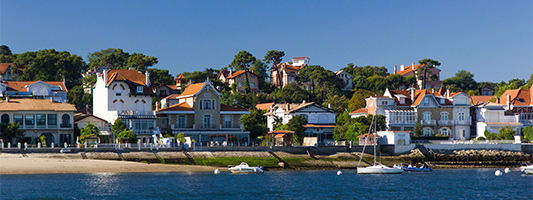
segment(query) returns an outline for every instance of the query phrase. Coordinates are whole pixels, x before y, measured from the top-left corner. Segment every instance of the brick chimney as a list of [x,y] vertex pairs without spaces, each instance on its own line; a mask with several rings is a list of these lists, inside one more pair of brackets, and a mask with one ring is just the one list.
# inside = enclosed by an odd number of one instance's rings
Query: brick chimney
[[394,69],[394,74],[398,73],[397,72],[397,66],[395,64]]
[[402,64],[400,66],[400,71],[404,71],[405,70],[405,66],[406,65]]
[[290,104],[288,103],[286,103],[286,111],[289,111],[290,109]]

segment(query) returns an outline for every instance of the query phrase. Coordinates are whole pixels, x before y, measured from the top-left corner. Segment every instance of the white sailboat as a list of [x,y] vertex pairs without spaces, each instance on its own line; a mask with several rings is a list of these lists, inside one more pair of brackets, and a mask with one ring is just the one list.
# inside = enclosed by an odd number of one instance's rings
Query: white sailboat
[[[377,162],[376,158],[377,134],[373,134],[374,157],[374,162],[373,166],[365,167],[357,167],[357,173],[360,174],[400,174],[404,171],[402,169],[394,168],[386,166],[378,162]],[[363,157],[364,150],[368,142],[368,138],[372,135],[368,134],[366,138],[364,139],[366,140],[362,151],[360,160],[358,165],[360,165],[360,163]],[[373,117],[369,130],[369,133],[372,127],[372,123],[374,123],[374,130],[376,133],[376,122],[374,121],[375,117],[374,115],[374,119]]]

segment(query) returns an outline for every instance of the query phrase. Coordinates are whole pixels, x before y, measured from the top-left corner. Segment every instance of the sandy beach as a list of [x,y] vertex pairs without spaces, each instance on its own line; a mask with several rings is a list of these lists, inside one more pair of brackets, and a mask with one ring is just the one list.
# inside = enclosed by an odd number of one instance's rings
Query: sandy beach
[[199,171],[214,171],[216,167],[190,165],[157,164],[149,164],[137,162],[103,160],[81,159],[46,158],[12,157],[13,158],[0,157],[0,174],[41,174],[64,173],[110,173],[133,172],[176,172]]

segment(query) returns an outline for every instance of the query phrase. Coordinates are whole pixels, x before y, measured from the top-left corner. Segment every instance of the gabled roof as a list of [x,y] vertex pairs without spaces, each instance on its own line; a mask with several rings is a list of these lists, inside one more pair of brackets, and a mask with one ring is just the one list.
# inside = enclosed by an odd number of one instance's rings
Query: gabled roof
[[410,65],[404,68],[404,70],[398,71],[397,70],[396,74],[403,75],[413,71],[416,71],[420,66],[420,64],[416,65]]
[[270,102],[268,103],[264,103],[258,104],[256,105],[256,109],[260,110],[264,110],[268,111],[273,104],[274,106],[274,102]]
[[531,89],[515,89],[511,90],[506,90],[499,98],[499,102],[502,104],[507,104],[508,99],[507,96],[510,96],[509,100],[511,105],[516,106],[527,106],[533,104],[531,101]]
[[107,85],[109,85],[114,81],[128,81],[138,85],[146,85],[146,79],[145,75],[139,72],[134,70],[120,69],[112,69],[108,71]]
[[10,99],[9,102],[5,101],[0,102],[0,111],[66,111],[70,111],[74,112],[77,110],[73,104],[66,103],[52,102],[47,99],[35,99],[23,98],[21,99]]
[[[291,104],[277,104],[275,105],[282,109],[285,113],[290,113],[295,112],[301,109],[305,108],[309,106],[314,105],[319,108],[321,108],[327,111],[334,112],[332,113],[336,112],[332,109],[324,107],[313,102],[308,102],[310,103]],[[289,106],[289,109],[287,109],[287,105]]]
[[359,109],[358,109],[349,113],[351,115],[352,114],[356,114],[365,113],[365,115],[368,111],[368,109],[366,108],[361,108]]
[[285,71],[292,71],[297,72],[304,67],[308,65],[297,66],[291,65],[286,62],[284,62],[277,65],[278,66],[274,66],[271,68],[285,69]]
[[196,94],[204,87],[205,83],[205,82],[203,83],[198,83],[189,85],[179,96],[179,97],[183,96],[187,96]]
[[179,76],[175,78],[176,79],[174,80],[185,79],[185,76],[182,74],[179,75]]
[[21,92],[28,91],[28,90],[27,86],[39,82],[43,82],[49,84],[53,86],[59,86],[60,90],[55,90],[52,86],[52,91],[61,91],[65,92],[67,91],[66,87],[63,82],[59,81],[6,81],[2,83],[5,85],[6,85],[6,91],[16,91]]
[[0,63],[0,74],[4,74],[7,70],[8,69],[12,66],[13,66],[13,63]]
[[107,121],[103,119],[93,115],[89,114],[80,113],[76,113],[74,116],[74,122],[77,122],[86,118],[92,117],[93,118],[103,122],[107,122]]
[[471,105],[479,105],[485,103],[489,103],[492,98],[494,98],[494,96],[472,96],[471,95],[470,100]]
[[177,98],[181,95],[179,94],[172,94],[168,96],[162,99],[179,99]]
[[176,104],[171,106],[167,108],[162,108],[158,110],[156,110],[156,112],[171,111],[194,111],[192,107],[186,102],[181,102],[183,103]]
[[[220,76],[224,76],[227,79],[233,79],[242,74],[246,72],[245,70],[233,71],[230,77],[230,71],[222,70],[219,73],[218,78],[220,78]],[[248,71],[248,74],[253,75],[257,77],[259,76],[251,71]]]

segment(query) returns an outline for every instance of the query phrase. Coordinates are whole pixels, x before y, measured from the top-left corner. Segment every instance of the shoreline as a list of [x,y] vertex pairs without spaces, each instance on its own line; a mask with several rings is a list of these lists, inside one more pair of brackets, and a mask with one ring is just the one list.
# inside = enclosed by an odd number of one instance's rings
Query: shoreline
[[[52,158],[30,158],[26,157],[16,158],[8,158],[2,157],[0,160],[0,175],[17,174],[57,174],[80,173],[119,173],[142,172],[203,172],[214,171],[217,167],[194,165],[162,164],[156,163],[148,163],[128,161],[103,160],[87,159],[74,159]],[[227,169],[219,169],[223,171]]]

